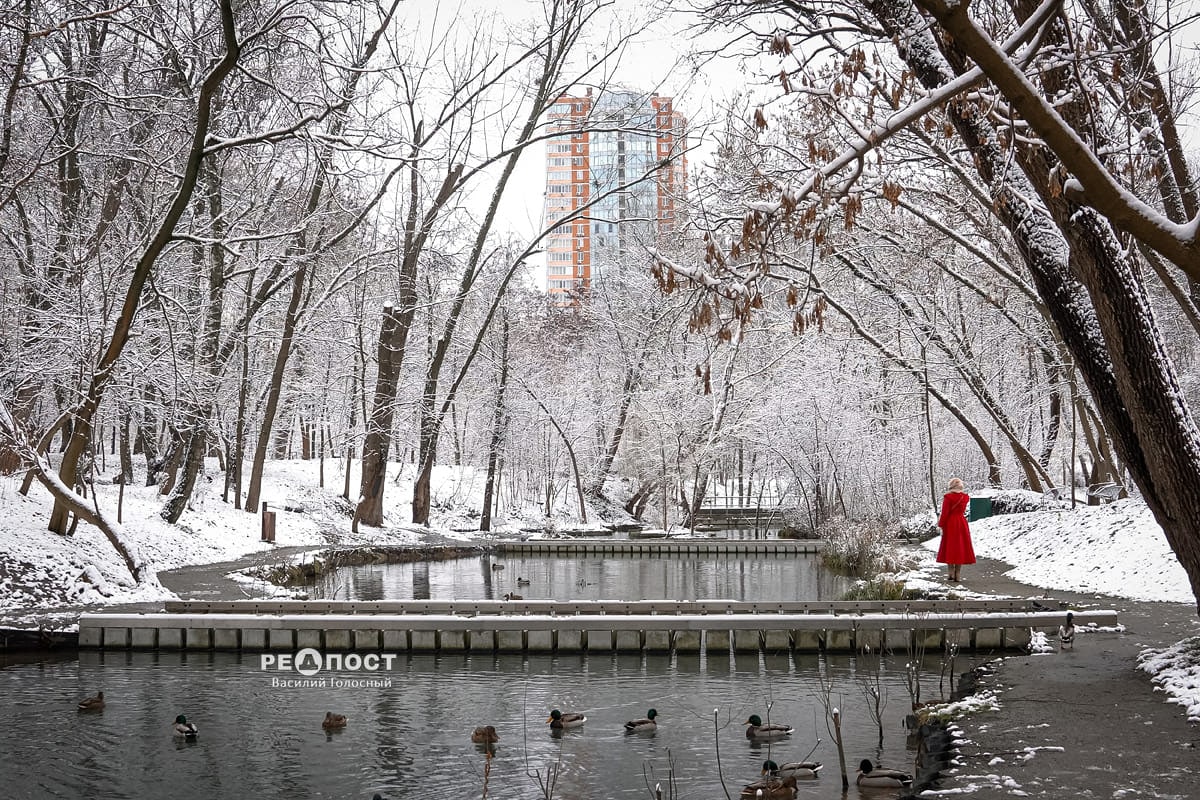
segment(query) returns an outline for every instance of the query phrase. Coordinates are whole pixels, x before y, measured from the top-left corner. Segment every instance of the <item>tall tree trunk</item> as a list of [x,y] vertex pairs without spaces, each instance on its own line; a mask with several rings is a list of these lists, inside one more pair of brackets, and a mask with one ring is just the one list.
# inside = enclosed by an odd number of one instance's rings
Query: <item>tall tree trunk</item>
[[602,495],[605,484],[611,472],[627,427],[628,413],[634,398],[642,365],[646,352],[644,348],[639,354],[637,364],[626,369],[623,382],[616,420],[595,477],[587,492],[597,497]]
[[[85,453],[91,438],[92,421],[114,374],[117,363],[130,337],[143,292],[158,257],[173,238],[176,226],[190,203],[196,184],[208,137],[213,98],[225,78],[233,69],[240,55],[240,44],[237,40],[232,0],[218,0],[220,12],[224,51],[203,80],[196,94],[196,116],[192,131],[192,140],[176,191],[161,221],[135,265],[113,333],[96,366],[82,400],[74,410],[72,435],[59,466],[59,477],[63,486],[72,487],[76,480],[80,457]],[[70,504],[57,496],[48,528],[64,535],[69,527]]]
[[354,434],[357,423],[357,397],[358,393],[357,382],[358,375],[356,367],[352,365],[350,378],[349,401],[349,418],[344,449],[345,463],[344,484],[342,496],[346,501],[350,501],[351,471],[354,453]]
[[266,458],[271,442],[273,424],[280,401],[286,369],[292,346],[293,338],[301,312],[301,305],[304,294],[308,267],[306,261],[301,263],[292,280],[292,289],[283,324],[280,346],[277,352],[271,378],[269,383],[262,421],[253,458],[245,510],[251,513],[257,513],[261,495],[262,479]]
[[363,445],[361,486],[360,495],[352,525],[355,531],[359,522],[376,527],[383,525],[383,498],[394,417],[395,400],[408,332],[411,326],[411,317],[405,319],[391,303],[384,306],[377,355],[377,375],[371,416],[367,422],[366,436]]
[[178,522],[188,504],[203,466],[209,440],[208,428],[219,387],[222,365],[218,359],[223,318],[226,281],[225,241],[227,228],[223,207],[223,183],[219,167],[209,160],[201,168],[205,192],[198,204],[207,212],[214,243],[207,248],[207,258],[200,261],[208,265],[203,314],[195,361],[200,377],[193,397],[184,404],[182,471],[160,513],[163,519],[172,524]]
[[507,315],[502,320],[501,339],[499,356],[500,366],[493,416],[492,432],[487,455],[487,467],[481,511],[480,531],[491,531],[493,498],[496,488],[497,468],[504,439],[506,425],[505,398],[508,378],[509,326]]
[[[234,493],[234,508],[240,510],[242,506],[243,477],[249,392],[249,346],[248,337],[244,331],[241,340],[241,366],[238,390],[238,405],[232,463],[227,475],[227,483],[231,480]],[[247,290],[247,303],[250,303],[250,292]]]
[[130,431],[132,414],[127,405],[122,411],[119,427],[120,480],[123,485],[131,485],[133,480],[133,460],[132,456]]
[[417,278],[418,262],[435,221],[458,187],[464,168],[461,164],[452,167],[446,174],[438,194],[423,217],[419,213],[421,177],[418,168],[423,125],[417,124],[411,149],[407,212],[399,280],[399,311],[390,304],[385,306],[377,350],[378,369],[370,416],[366,420],[366,434],[363,447],[360,493],[351,528],[356,531],[359,522],[374,526],[383,525],[383,498],[400,373],[417,307]]

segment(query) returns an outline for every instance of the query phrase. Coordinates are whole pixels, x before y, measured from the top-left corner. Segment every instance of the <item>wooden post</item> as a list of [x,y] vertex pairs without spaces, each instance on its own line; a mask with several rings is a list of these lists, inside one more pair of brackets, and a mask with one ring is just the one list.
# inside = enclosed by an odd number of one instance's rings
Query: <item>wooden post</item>
[[275,543],[275,528],[276,512],[268,511],[268,504],[264,501],[261,505],[261,541],[271,543]]

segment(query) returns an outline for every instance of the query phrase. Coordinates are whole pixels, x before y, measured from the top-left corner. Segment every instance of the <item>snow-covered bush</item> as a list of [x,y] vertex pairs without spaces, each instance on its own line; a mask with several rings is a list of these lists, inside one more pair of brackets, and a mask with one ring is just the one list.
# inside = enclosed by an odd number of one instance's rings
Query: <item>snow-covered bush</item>
[[910,542],[918,542],[925,541],[940,534],[936,524],[936,516],[930,512],[925,511],[900,519],[898,523],[900,537]]
[[877,520],[848,520],[844,518],[837,518],[827,522],[823,530],[824,542],[821,554],[822,563],[829,568],[869,577],[881,573],[892,573],[908,568],[908,559],[899,552],[893,526]]

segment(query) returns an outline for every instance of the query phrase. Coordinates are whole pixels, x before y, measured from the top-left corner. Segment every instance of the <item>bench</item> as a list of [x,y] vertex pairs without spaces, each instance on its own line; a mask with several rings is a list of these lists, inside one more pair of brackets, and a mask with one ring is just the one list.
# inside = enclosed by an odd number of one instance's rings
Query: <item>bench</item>
[[1087,494],[1091,498],[1095,498],[1105,503],[1110,503],[1120,498],[1123,488],[1120,484],[1109,482],[1089,486]]

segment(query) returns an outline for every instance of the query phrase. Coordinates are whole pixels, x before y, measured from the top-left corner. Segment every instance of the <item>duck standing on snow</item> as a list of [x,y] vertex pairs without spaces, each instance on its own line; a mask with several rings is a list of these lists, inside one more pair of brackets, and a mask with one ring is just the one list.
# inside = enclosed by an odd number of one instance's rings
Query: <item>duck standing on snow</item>
[[779,738],[790,735],[794,732],[794,728],[788,725],[779,723],[772,723],[764,724],[758,715],[751,715],[744,724],[748,726],[746,732],[746,738],[753,740],[763,740]]
[[563,712],[558,709],[553,709],[547,722],[552,730],[559,730],[578,727],[584,724],[587,718],[584,714],[573,712]]
[[324,719],[322,723],[322,728],[326,730],[336,730],[345,728],[347,725],[347,716],[340,714],[336,714],[327,711]]
[[811,780],[818,777],[818,773],[822,766],[820,762],[801,761],[785,763],[781,766],[772,760],[763,761],[762,775],[782,778],[791,777],[797,779]]
[[88,697],[82,700],[78,704],[78,711],[98,711],[103,710],[105,703],[103,691],[99,691],[95,696]]
[[894,769],[873,766],[871,760],[863,759],[860,764],[860,770],[855,781],[859,787],[874,788],[901,788],[911,786],[913,778],[910,774]]
[[657,713],[656,709],[652,708],[647,711],[646,717],[643,718],[630,720],[624,723],[624,728],[626,732],[646,732],[656,730],[657,726],[656,719]]
[[176,717],[173,726],[173,732],[175,736],[189,740],[193,740],[197,738],[198,730],[196,725],[187,721],[186,716],[181,714]]
[[1075,627],[1073,623],[1073,614],[1068,612],[1065,624],[1059,627],[1059,636],[1061,644],[1063,648],[1071,647],[1073,650],[1073,643],[1075,635]]

